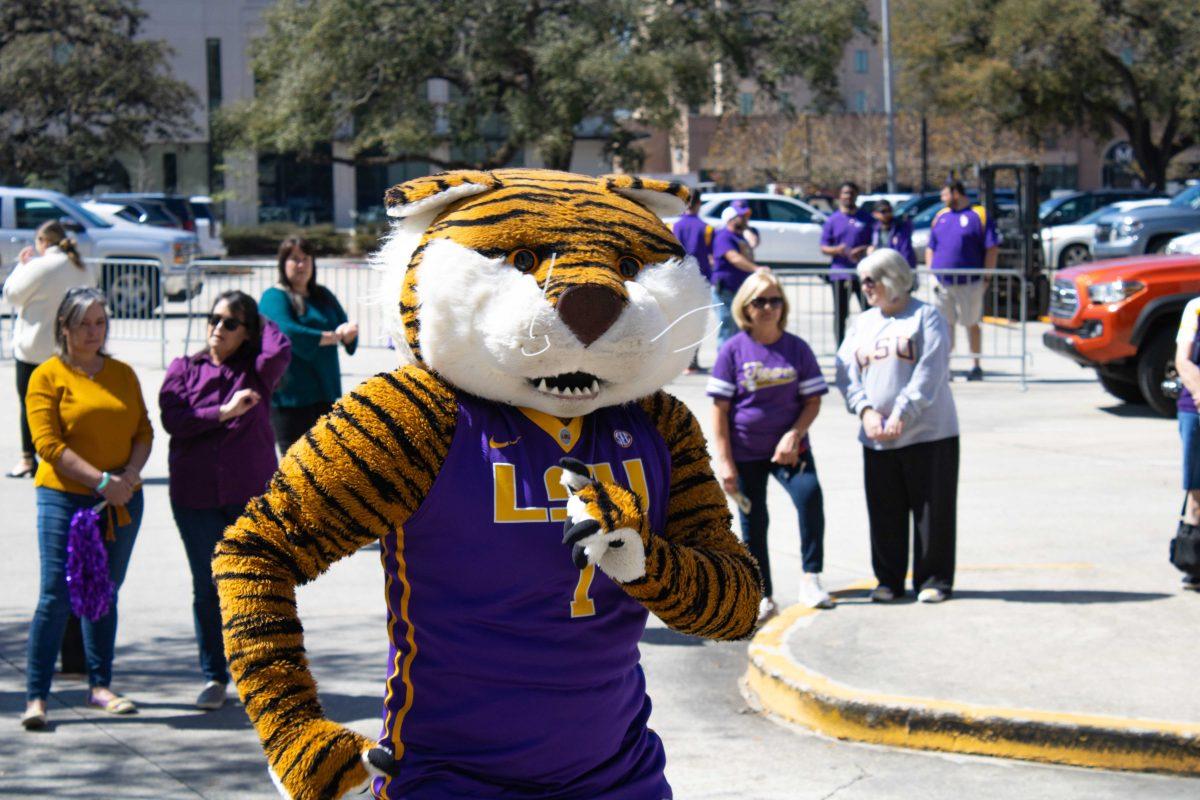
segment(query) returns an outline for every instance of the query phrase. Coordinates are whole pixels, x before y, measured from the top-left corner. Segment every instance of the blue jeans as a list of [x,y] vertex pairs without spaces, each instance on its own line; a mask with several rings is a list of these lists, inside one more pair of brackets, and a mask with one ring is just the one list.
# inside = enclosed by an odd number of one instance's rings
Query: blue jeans
[[717,346],[718,352],[728,339],[737,333],[739,329],[732,315],[732,301],[736,292],[713,285],[712,290],[712,302],[719,305],[714,309],[719,323]]
[[223,639],[221,614],[217,592],[212,577],[211,563],[215,546],[221,539],[226,528],[238,519],[244,511],[245,504],[233,504],[207,509],[193,509],[180,507],[172,502],[172,511],[186,551],[192,577],[194,630],[199,650],[199,664],[206,681],[229,683],[229,677]]
[[819,573],[823,571],[823,540],[824,530],[823,495],[819,482],[811,450],[805,450],[795,467],[785,467],[766,460],[736,463],[739,490],[751,502],[750,514],[739,513],[743,541],[760,565],[765,595],[769,597],[773,594],[767,539],[768,524],[767,493],[768,477],[773,476],[786,490],[797,510],[799,522],[803,571],[807,573]]
[[[38,533],[41,569],[39,602],[31,624],[27,660],[27,700],[45,700],[49,694],[56,659],[71,609],[66,580],[67,547],[70,519],[78,509],[96,505],[101,499],[95,496],[70,493],[39,486],[36,490],[38,513]],[[110,611],[96,622],[81,619],[89,683],[90,687],[108,687],[111,681],[117,622],[118,592],[123,582],[140,525],[143,509],[143,495],[140,490],[135,493],[126,507],[131,517],[131,523],[115,527],[115,541],[104,541],[108,556],[108,570],[114,589]],[[102,515],[102,529],[106,518]]]
[[1200,489],[1200,416],[1195,413],[1180,411],[1178,415],[1179,428],[1183,447],[1183,489],[1187,491]]

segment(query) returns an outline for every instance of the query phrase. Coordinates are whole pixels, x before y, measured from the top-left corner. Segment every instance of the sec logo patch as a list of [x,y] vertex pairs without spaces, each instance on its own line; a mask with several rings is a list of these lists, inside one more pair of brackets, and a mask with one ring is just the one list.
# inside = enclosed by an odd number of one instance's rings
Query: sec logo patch
[[622,430],[614,430],[613,435],[614,440],[621,448],[629,448],[633,443],[633,437],[629,432]]

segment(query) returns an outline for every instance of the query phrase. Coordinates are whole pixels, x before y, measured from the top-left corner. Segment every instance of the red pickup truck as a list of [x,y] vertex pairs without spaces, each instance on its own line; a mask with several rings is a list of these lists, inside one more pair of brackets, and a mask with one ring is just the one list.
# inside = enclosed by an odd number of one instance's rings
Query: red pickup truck
[[1170,256],[1154,255],[1094,262],[1058,271],[1052,283],[1049,315],[1054,327],[1043,335],[1044,345],[1086,367],[1094,367],[1104,388],[1122,401],[1149,404],[1155,411],[1168,416],[1175,414],[1175,401],[1169,390],[1176,377],[1174,365],[1175,337],[1185,303],[1200,294],[1200,257],[1192,255]]

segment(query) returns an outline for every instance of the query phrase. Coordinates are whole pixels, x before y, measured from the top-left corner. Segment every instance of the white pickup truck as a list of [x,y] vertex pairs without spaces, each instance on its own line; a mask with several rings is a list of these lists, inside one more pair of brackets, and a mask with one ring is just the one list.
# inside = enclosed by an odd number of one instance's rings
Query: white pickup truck
[[[754,253],[755,262],[766,266],[784,267],[827,266],[831,259],[820,251],[821,230],[827,215],[808,204],[796,199],[782,195],[750,192],[730,192],[702,194],[699,216],[714,229],[721,228],[720,215],[735,200],[743,200],[749,204],[751,211],[750,225],[759,233],[760,241]],[[668,226],[672,226],[678,217],[663,219]]]
[[[150,317],[160,304],[160,294],[167,299],[185,299],[198,293],[202,285],[200,270],[188,270],[198,246],[195,234],[178,230],[134,225],[115,225],[89,211],[67,196],[54,191],[14,187],[0,187],[0,279],[6,278],[23,248],[33,244],[37,228],[46,221],[59,219],[77,244],[84,259],[105,261],[100,284],[108,296],[110,308],[115,315],[138,318]],[[135,264],[121,265],[121,259],[135,259]],[[155,261],[157,266],[140,265],[141,260]]]

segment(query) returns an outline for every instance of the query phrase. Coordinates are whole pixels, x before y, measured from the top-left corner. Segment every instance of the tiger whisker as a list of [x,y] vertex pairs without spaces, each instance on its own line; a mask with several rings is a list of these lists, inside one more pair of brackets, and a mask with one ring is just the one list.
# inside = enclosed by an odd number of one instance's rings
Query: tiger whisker
[[[548,335],[542,334],[546,345],[536,352],[528,352],[524,343],[520,344],[520,352],[527,357],[533,357],[542,354],[551,348],[551,341]],[[552,253],[551,263],[550,263],[545,281],[543,284],[542,299],[544,302],[545,300],[552,277],[557,255],[556,253]],[[536,313],[531,318],[527,339],[532,341],[535,337],[534,330],[538,318]]]
[[[715,303],[691,309],[680,315],[657,335],[650,340],[651,344],[663,336],[672,328],[686,317],[699,312],[718,307],[723,304],[719,303]],[[705,338],[712,334],[708,334],[700,340],[701,342]],[[690,347],[695,345],[688,345]]]

